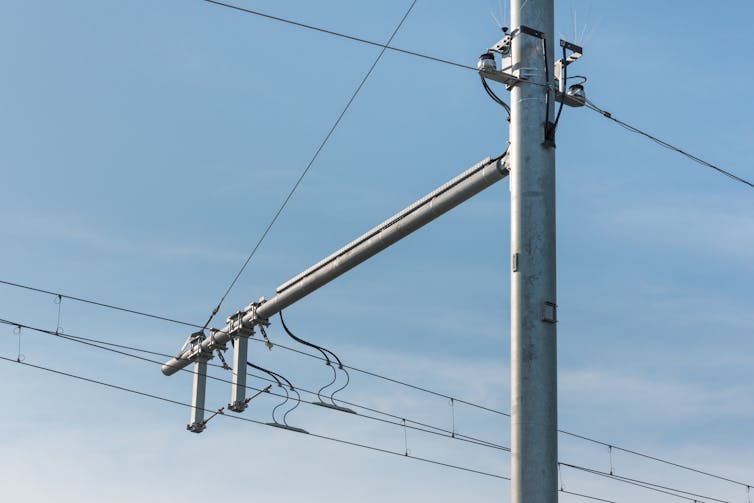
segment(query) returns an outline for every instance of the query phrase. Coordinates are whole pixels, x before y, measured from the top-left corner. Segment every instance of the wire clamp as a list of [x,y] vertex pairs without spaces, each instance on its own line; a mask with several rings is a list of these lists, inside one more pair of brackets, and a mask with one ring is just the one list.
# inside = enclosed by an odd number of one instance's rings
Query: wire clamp
[[206,338],[206,334],[201,330],[190,335],[181,350],[180,355],[188,347],[188,353],[185,358],[193,361],[199,358],[206,358],[207,360],[212,359],[213,356],[212,349],[208,349],[203,348],[202,343]]

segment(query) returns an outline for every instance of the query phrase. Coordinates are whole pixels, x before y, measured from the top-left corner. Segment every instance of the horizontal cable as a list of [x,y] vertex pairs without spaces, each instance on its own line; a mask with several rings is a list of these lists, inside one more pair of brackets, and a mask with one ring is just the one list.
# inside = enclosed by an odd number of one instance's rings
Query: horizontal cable
[[[496,443],[466,435],[452,432],[448,430],[421,422],[381,411],[362,405],[341,400],[337,400],[345,404],[374,412],[400,420],[400,422],[390,421],[383,418],[365,414],[357,414],[356,417],[367,419],[399,427],[443,437],[484,447],[497,449],[509,452],[510,448]],[[57,332],[3,319],[0,319],[1,324],[22,328],[74,342],[153,364],[162,365],[162,362],[111,348],[116,347],[158,356],[171,357],[169,355],[131,346],[125,346],[104,341]],[[207,374],[206,378],[228,384],[233,384],[231,380],[225,379]],[[272,379],[248,373],[249,376],[272,383],[277,382]],[[295,386],[299,390],[314,396],[318,393]],[[270,395],[286,399],[286,396],[275,392],[267,391]],[[262,389],[247,385],[245,389],[259,392],[263,391]],[[195,371],[184,368],[180,371],[196,375]],[[308,405],[314,405],[311,401],[297,400]],[[222,368],[220,365],[210,364],[215,367]],[[402,421],[416,425],[406,424]]]
[[695,468],[643,453],[615,445],[589,437],[562,430],[558,430],[559,433],[606,447],[639,457],[677,468],[727,482],[747,488],[754,487],[754,485],[732,479]]
[[706,503],[706,501],[712,501],[720,503],[730,503],[728,501],[683,490],[667,486],[641,480],[618,475],[585,467],[559,462],[558,464],[563,467],[567,467],[601,477],[621,482],[639,487],[656,492],[672,496],[697,503]]
[[[684,499],[701,503],[705,503],[698,499],[692,499],[683,495],[695,496],[720,503],[728,503],[727,501],[645,481],[616,475],[581,466],[564,463],[559,463],[559,465],[603,477]],[[315,437],[386,453],[407,457],[417,460],[487,476],[510,480],[510,478],[503,476],[424,458],[354,442],[318,434],[308,433]],[[124,391],[131,392],[143,396],[159,399],[167,402],[192,408],[190,404],[131,389],[76,375],[0,356],[2,360],[13,362],[39,369]],[[265,422],[238,416],[226,415],[222,412],[208,409],[201,409],[206,412],[269,426]],[[614,502],[584,494],[567,491],[561,488],[560,492],[598,501]],[[59,334],[56,336],[76,340],[72,336]],[[123,354],[147,361],[149,360],[133,355]],[[182,368],[185,372],[194,373],[194,372]],[[39,331],[30,327],[24,327],[31,330]],[[42,330],[43,333],[56,334]],[[109,349],[98,346],[93,345],[101,349]],[[215,378],[217,380],[228,382],[221,379]],[[7,320],[0,320],[4,324]],[[270,393],[276,396],[283,396]],[[267,390],[257,390],[263,392]],[[25,326],[13,324],[17,326]]]
[[[377,452],[394,455],[448,468],[504,480],[510,480],[509,477],[436,460],[428,458],[419,457],[408,453],[400,452],[320,434],[308,433],[309,436],[346,445],[358,447]],[[18,364],[28,367],[98,385],[173,404],[191,408],[195,408],[190,404],[149,393],[105,382],[101,380],[84,377],[79,375],[25,362],[19,362],[10,358],[0,356],[0,360]],[[220,416],[264,426],[273,427],[264,422],[240,416],[224,414],[220,412]],[[215,413],[215,410],[201,409],[206,412]]]
[[160,320],[181,325],[198,328],[202,328],[202,326],[197,324],[183,321],[161,315],[151,314],[146,312],[88,299],[51,291],[4,280],[0,280],[0,284],[36,292],[46,294],[100,307],[123,312],[149,318]]
[[645,137],[665,148],[678,153],[703,166],[708,167],[738,182],[748,186],[754,189],[754,183],[738,176],[714,164],[689,153],[684,150],[658,138],[653,135],[642,130],[617,118],[611,113],[604,110],[597,106],[589,100],[585,100],[586,107],[594,111],[616,123],[627,130]]
[[[564,430],[557,430],[562,434],[614,449],[663,464],[748,488],[754,487],[754,483],[747,483],[717,474],[648,454],[579,434]],[[165,316],[153,314],[134,309],[101,302],[3,280],[0,280],[0,284],[64,298],[100,307],[145,317],[202,329],[201,325],[178,320]],[[358,368],[344,365],[351,370],[443,398],[448,399],[482,410],[507,417],[511,417],[509,413],[457,398],[403,381]],[[324,361],[321,357],[281,344],[275,343],[276,346],[288,351],[307,357]],[[175,356],[151,352],[156,355],[168,357]],[[354,404],[349,404],[368,410],[368,408]],[[252,337],[252,341],[263,342]],[[127,349],[142,350],[121,346]],[[410,421],[416,424],[422,424],[418,422]],[[391,414],[379,412],[385,415]],[[115,346],[113,343],[107,343]]]
[[441,58],[384,44],[359,37],[350,35],[316,26],[268,14],[229,3],[213,0],[201,0],[208,3],[264,18],[275,21],[318,32],[381,48],[449,65],[469,70],[478,71],[475,67]]
[[[0,280],[1,284],[71,300],[131,314],[178,324],[195,328],[202,329],[202,325],[175,319],[134,309],[101,302],[93,300],[61,293],[3,280]],[[508,413],[458,398],[399,380],[366,370],[344,365],[346,367],[357,372],[440,397],[453,400],[475,408],[500,415],[510,417]],[[278,347],[308,357],[325,361],[320,357],[285,345],[274,343]],[[260,343],[257,339],[252,339]],[[171,359],[175,355],[170,355]]]
[[618,503],[615,501],[601,498],[580,493],[569,491],[562,488],[558,491],[562,493],[575,496],[595,501],[598,501],[606,503]]

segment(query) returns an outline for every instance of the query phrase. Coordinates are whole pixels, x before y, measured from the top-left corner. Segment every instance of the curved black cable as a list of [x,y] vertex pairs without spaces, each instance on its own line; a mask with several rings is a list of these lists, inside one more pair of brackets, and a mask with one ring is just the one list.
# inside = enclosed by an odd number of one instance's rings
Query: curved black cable
[[588,80],[589,79],[585,76],[581,75],[575,75],[570,77],[564,78],[565,81],[572,79],[576,79],[577,78],[582,79],[581,82],[577,83],[582,85],[585,84]]
[[320,388],[317,392],[317,397],[319,398],[320,402],[324,402],[323,401],[321,394],[324,390],[333,385],[337,380],[337,371],[336,371],[334,366],[330,365],[333,374],[332,379],[331,381]]
[[293,391],[297,396],[295,405],[284,413],[282,420],[284,425],[288,426],[286,418],[289,413],[298,407],[301,401],[301,398],[299,393],[288,379],[279,374],[247,361],[247,365],[255,369],[270,375],[285,392],[285,400],[275,407],[272,412],[272,418],[274,422],[278,423],[278,422],[275,416],[275,411],[289,401],[290,397],[287,388],[282,384],[281,380],[286,382],[291,391]]
[[511,111],[510,106],[495,94],[487,83],[485,78],[480,74],[480,77],[483,87],[490,98],[502,107],[504,108],[507,114],[507,120],[510,121],[510,117]]
[[288,328],[284,321],[283,317],[282,310],[278,313],[280,318],[281,323],[284,330],[291,338],[300,343],[318,350],[324,357],[327,365],[331,365],[331,362],[327,354],[323,348],[300,338],[293,334]]
[[337,406],[334,399],[335,394],[345,389],[350,383],[350,376],[348,372],[345,368],[346,367],[341,367],[341,368],[345,374],[346,378],[346,382],[339,388],[333,392],[330,396],[330,400],[333,404]]
[[316,349],[325,356],[326,364],[332,367],[333,373],[333,380],[319,390],[317,394],[320,400],[322,401],[320,394],[327,388],[335,384],[337,377],[337,372],[332,364],[332,363],[327,355],[330,354],[338,364],[338,368],[344,371],[346,375],[346,383],[340,388],[330,394],[330,401],[335,405],[334,394],[346,388],[350,382],[350,377],[339,357],[332,351],[326,348],[319,346],[296,336],[287,326],[284,320],[282,310],[279,313],[280,320],[285,332],[292,338],[298,342],[305,345]]

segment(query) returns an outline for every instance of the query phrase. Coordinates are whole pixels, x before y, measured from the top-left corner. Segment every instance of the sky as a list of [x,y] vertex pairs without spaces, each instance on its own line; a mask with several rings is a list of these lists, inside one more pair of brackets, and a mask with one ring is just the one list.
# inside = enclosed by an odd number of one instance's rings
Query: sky
[[[206,319],[371,65],[380,49],[194,0],[0,0],[0,132],[2,173],[0,279],[199,324]],[[629,132],[588,109],[566,108],[559,124],[557,146],[559,429],[754,484],[754,289],[754,201],[752,189]],[[188,408],[16,364],[33,364],[188,403],[192,375],[162,376],[158,365],[12,326],[0,325],[0,357],[0,399],[0,468],[8,501],[59,502],[194,501],[246,497],[259,501],[509,501],[509,481],[220,416],[200,436],[186,432]],[[509,476],[509,453],[400,426],[404,418],[509,447],[509,418],[460,401],[509,412],[510,196],[504,180],[285,311],[286,322],[295,334],[332,349],[346,364],[436,391],[439,397],[355,372],[339,398],[392,414],[394,425],[302,404],[287,417],[289,424],[317,434],[493,474]],[[273,296],[275,287],[487,156],[500,155],[507,145],[507,122],[471,70],[387,51],[222,306],[217,322],[261,296]],[[557,1],[556,35],[584,46],[584,56],[570,70],[587,77],[586,96],[619,118],[751,181],[754,176],[749,150],[754,139],[750,26],[754,4],[745,1]],[[0,319],[174,355],[192,328],[0,284]],[[394,46],[469,65],[502,36],[496,21],[510,19],[501,0],[461,2],[419,0],[392,42]],[[748,503],[746,488],[560,434],[560,461],[740,503]],[[235,0],[239,6],[376,41],[386,41],[411,2],[392,0],[380,2]],[[315,390],[328,383],[330,371],[321,361],[251,342],[250,359],[284,375],[302,389]],[[684,501],[563,466],[560,480],[563,489],[619,502]],[[280,398],[263,394],[241,416],[266,424]],[[229,384],[210,380],[207,402],[211,410],[228,403]],[[274,318],[268,332],[272,342],[298,348]],[[211,375],[228,380],[228,372],[213,367]],[[588,501],[562,492],[563,502]]]

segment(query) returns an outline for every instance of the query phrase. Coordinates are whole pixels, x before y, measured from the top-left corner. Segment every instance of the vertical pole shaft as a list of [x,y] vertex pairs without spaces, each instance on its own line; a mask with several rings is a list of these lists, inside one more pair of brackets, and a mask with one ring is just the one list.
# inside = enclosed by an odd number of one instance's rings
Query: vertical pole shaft
[[[531,81],[517,84],[512,90],[510,139],[511,171],[511,252],[512,256],[511,309],[511,503],[557,503],[557,401],[555,195],[555,147],[545,141],[546,116],[552,120],[554,109],[553,93],[541,85],[552,83],[553,64],[554,0],[511,0],[513,70],[517,75]],[[530,30],[521,30],[522,26],[541,32],[542,37]]]
[[199,433],[203,431],[205,427],[204,418],[206,387],[207,366],[208,358],[205,356],[199,356],[194,362],[193,388],[192,405],[190,422],[187,426],[188,430],[195,433]]
[[233,338],[234,344],[233,343],[234,356],[231,395],[231,400],[228,405],[229,409],[235,412],[242,412],[247,408],[246,395],[246,379],[249,335],[244,333],[240,333]]

